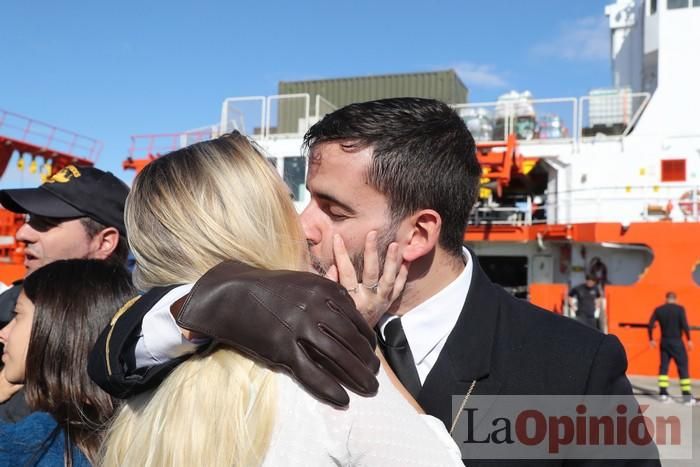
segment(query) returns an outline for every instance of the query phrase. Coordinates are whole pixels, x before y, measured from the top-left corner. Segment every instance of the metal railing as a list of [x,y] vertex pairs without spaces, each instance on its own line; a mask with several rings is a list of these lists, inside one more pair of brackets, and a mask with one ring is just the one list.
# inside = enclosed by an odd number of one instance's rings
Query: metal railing
[[493,204],[477,204],[473,210],[468,224],[473,225],[491,224],[498,225],[511,225],[520,226],[533,224],[533,215],[536,209],[533,207],[532,198],[527,196],[526,201],[519,206],[501,206]]
[[[236,130],[252,136],[256,136],[255,128],[250,129],[246,125],[246,112],[235,106],[240,105],[252,104],[254,110],[259,104],[259,122],[258,135],[262,134],[265,126],[266,118],[265,112],[266,106],[266,96],[247,96],[245,97],[230,97],[223,100],[220,121],[220,132],[221,134]],[[252,122],[253,118],[248,121]]]
[[[604,137],[620,137],[627,136],[636,124],[651,98],[651,94],[647,92],[623,92],[616,95],[600,96],[584,96],[579,98],[579,112],[578,119],[579,125],[578,138],[582,141],[589,139]],[[585,123],[589,130],[596,131],[596,127],[600,127],[603,133],[584,135]],[[597,101],[603,102],[598,105],[599,109],[595,113],[595,118],[591,109],[592,104]],[[585,108],[588,108],[588,114],[584,114]]]
[[[323,97],[318,93],[315,100],[315,121],[318,121],[324,116],[328,113],[331,113],[339,108]],[[321,109],[323,105],[323,111]]]
[[321,119],[324,115],[339,108],[319,94],[315,95],[313,114],[311,107],[311,94],[305,93],[265,96],[230,97],[223,100],[219,127],[221,133],[236,130],[261,140],[286,137],[293,138],[301,137],[313,123]]
[[64,129],[18,114],[0,109],[0,135],[24,144],[36,147],[47,153],[54,152],[68,155],[88,160],[94,163],[98,158],[103,146],[99,140],[85,136],[69,130]]
[[[263,139],[267,139],[273,136],[288,136],[295,137],[305,133],[310,126],[310,95],[307,93],[299,93],[297,94],[272,95],[266,98],[265,117],[265,124],[263,134]],[[272,105],[277,102],[277,122],[275,127],[272,126]],[[293,102],[302,100],[302,108],[298,109],[298,103]]]
[[661,220],[674,222],[700,222],[700,186],[690,185],[675,185],[670,187],[646,186],[622,187],[604,187],[560,193],[554,198],[539,204],[533,203],[533,197],[529,196],[515,205],[506,206],[486,201],[475,205],[470,217],[469,225],[506,225],[523,226],[541,224],[560,224],[598,222],[655,222]]
[[477,141],[505,141],[510,134],[515,134],[520,143],[536,142],[571,142],[575,140],[577,133],[577,126],[579,118],[579,103],[576,97],[565,97],[561,98],[529,99],[521,102],[511,101],[482,102],[451,105],[464,119],[471,132]]
[[[629,134],[639,120],[651,97],[649,92],[636,92],[620,89],[589,96],[534,99],[508,100],[451,105],[465,120],[477,141],[505,141],[510,134],[515,134],[521,144],[572,143],[576,146],[581,142],[607,137],[620,138]],[[221,133],[237,130],[259,139],[287,137],[301,137],[311,124],[323,117],[338,107],[318,94],[314,96],[313,109],[310,93],[295,94],[264,96],[230,97],[223,100],[219,126]]]
[[158,156],[190,145],[199,142],[208,140],[218,136],[219,129],[217,125],[196,129],[178,133],[131,135],[131,143],[129,151],[129,158],[136,159],[152,156]]

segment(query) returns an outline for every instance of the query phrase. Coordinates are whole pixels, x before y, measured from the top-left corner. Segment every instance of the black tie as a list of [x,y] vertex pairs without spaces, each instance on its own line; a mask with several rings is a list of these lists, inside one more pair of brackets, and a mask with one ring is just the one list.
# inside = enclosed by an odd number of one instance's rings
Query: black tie
[[420,380],[408,342],[401,323],[400,319],[396,318],[387,323],[384,330],[385,340],[382,342],[386,359],[401,382],[411,394],[415,398],[417,398],[421,388]]

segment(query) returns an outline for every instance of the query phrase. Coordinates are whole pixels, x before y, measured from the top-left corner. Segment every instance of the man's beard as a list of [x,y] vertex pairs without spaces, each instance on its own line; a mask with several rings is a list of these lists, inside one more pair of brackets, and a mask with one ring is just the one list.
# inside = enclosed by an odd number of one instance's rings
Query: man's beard
[[[386,255],[388,247],[395,239],[398,228],[397,223],[392,222],[385,230],[378,231],[376,243],[379,262],[379,276],[381,277],[386,259]],[[356,272],[358,282],[362,282],[362,278],[364,269],[364,250],[354,253],[349,252],[350,260]],[[333,263],[332,260],[326,264],[317,256],[311,252],[311,244],[309,244],[309,255],[311,267],[319,274],[325,276],[328,270]]]

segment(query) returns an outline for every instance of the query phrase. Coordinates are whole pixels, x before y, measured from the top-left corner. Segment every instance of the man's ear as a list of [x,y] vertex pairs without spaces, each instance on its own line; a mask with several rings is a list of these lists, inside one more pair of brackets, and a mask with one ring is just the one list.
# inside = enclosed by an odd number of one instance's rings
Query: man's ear
[[107,227],[94,236],[91,241],[91,252],[90,257],[93,259],[98,259],[105,260],[112,254],[117,247],[120,237],[119,231],[113,227]]
[[404,261],[411,262],[424,256],[434,250],[438,243],[442,222],[441,217],[436,211],[429,209],[424,209],[415,213],[404,221],[407,225],[404,237],[406,242],[402,252]]

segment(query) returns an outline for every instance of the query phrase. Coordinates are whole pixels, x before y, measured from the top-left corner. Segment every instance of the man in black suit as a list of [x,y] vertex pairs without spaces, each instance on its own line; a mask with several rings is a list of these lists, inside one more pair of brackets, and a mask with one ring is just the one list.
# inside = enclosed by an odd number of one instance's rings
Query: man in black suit
[[[615,336],[607,336],[516,299],[488,280],[474,254],[463,246],[463,234],[478,191],[481,169],[476,157],[474,141],[460,117],[445,104],[431,99],[396,98],[349,105],[326,116],[306,133],[305,144],[309,151],[307,186],[312,198],[300,218],[308,240],[312,266],[321,274],[337,275],[333,249],[338,236],[343,240],[357,272],[357,282],[348,287],[349,292],[376,290],[376,284],[362,283],[364,241],[369,231],[376,231],[378,249],[382,253],[391,242],[397,242],[404,261],[411,264],[405,291],[378,323],[379,340],[394,371],[424,409],[450,428],[457,413],[453,408],[453,396],[526,394],[539,395],[631,395],[631,386],[625,375],[626,360],[623,348]],[[230,342],[236,338],[226,323],[226,306],[216,316],[215,336]],[[542,461],[505,460],[503,465],[542,465]],[[206,293],[200,286],[199,293],[210,297],[226,285],[221,280]],[[645,465],[645,461],[609,461],[605,465]],[[557,461],[554,465],[588,465],[581,461]],[[468,465],[481,465],[479,460],[470,460]]]
[[[313,266],[323,274],[334,264],[330,245],[336,233],[344,239],[361,281],[363,236],[370,230],[377,230],[380,252],[392,241],[398,241],[404,260],[410,264],[409,277],[403,295],[378,323],[380,343],[397,375],[427,413],[438,417],[449,430],[455,418],[452,395],[593,395],[632,395],[631,385],[625,375],[627,364],[624,350],[616,337],[602,335],[581,325],[517,299],[489,281],[472,252],[463,247],[463,234],[477,195],[481,171],[476,157],[474,140],[457,114],[443,103],[427,99],[399,98],[349,105],[326,116],[309,130],[304,140],[311,156],[307,184],[312,199],[300,217],[310,245]],[[508,465],[526,465],[510,459]],[[471,460],[468,465],[479,465],[479,461]],[[634,465],[643,465],[645,461],[634,461]]]

